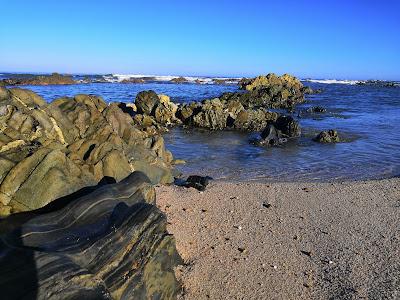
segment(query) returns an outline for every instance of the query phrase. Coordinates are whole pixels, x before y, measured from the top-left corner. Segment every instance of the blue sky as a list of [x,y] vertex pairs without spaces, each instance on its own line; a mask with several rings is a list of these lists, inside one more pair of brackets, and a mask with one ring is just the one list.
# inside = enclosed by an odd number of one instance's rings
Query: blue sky
[[371,78],[400,80],[400,1],[256,1],[210,1],[206,0],[198,1],[118,1],[53,1],[12,1],[0,0],[1,15],[0,38],[0,71],[32,72],[107,73],[178,75],[249,76],[272,72],[280,74],[287,72],[301,77],[362,79]]

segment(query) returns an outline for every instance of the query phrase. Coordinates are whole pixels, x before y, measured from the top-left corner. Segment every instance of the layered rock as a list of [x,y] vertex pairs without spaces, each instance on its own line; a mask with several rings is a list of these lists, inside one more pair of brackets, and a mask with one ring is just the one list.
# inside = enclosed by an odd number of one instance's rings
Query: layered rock
[[175,299],[180,287],[175,278],[173,268],[181,261],[176,251],[174,238],[166,232],[166,217],[154,206],[155,192],[149,180],[143,173],[134,172],[121,182],[85,189],[56,201],[39,210],[13,215],[0,221],[0,287],[3,299]]
[[161,136],[154,130],[143,130],[135,125],[135,120],[115,103],[107,105],[102,98],[90,95],[78,95],[73,98],[59,98],[48,104],[39,96],[29,90],[0,88],[0,214],[2,215],[39,208],[60,197],[71,193],[85,186],[94,185],[106,176],[114,178],[118,181],[126,177],[133,171],[142,171],[155,183],[160,182],[165,183],[173,181],[171,170],[172,154],[166,150]]
[[53,73],[50,75],[30,75],[15,77],[7,79],[4,79],[3,81],[5,85],[63,85],[74,84],[78,83],[71,77],[73,76],[62,75],[57,73]]

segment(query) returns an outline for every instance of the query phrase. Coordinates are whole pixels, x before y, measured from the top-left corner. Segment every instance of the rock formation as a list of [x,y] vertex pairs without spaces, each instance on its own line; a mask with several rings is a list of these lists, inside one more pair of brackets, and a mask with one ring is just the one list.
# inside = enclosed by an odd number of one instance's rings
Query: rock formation
[[3,80],[5,85],[62,85],[75,84],[77,83],[71,76],[63,75],[57,73],[53,73],[50,75],[21,75],[17,77],[8,78]]
[[180,288],[175,278],[173,268],[182,261],[176,251],[174,238],[166,232],[166,217],[154,206],[155,192],[147,177],[143,173],[134,172],[121,182],[85,189],[58,200],[39,210],[12,215],[0,221],[0,286],[3,299],[175,299]]
[[135,125],[135,120],[115,103],[108,105],[100,97],[89,95],[78,95],[73,98],[59,98],[48,104],[39,96],[31,91],[20,89],[7,89],[1,86],[0,91],[0,214],[2,215],[39,208],[60,197],[71,193],[83,187],[93,185],[106,176],[112,177],[119,181],[134,171],[142,171],[154,182],[168,183],[173,181],[171,170],[172,154],[165,149],[163,139],[152,126],[142,128]]
[[333,129],[326,131],[324,131],[320,132],[314,139],[314,141],[322,143],[335,143],[340,142],[340,139],[336,130],[331,130]]

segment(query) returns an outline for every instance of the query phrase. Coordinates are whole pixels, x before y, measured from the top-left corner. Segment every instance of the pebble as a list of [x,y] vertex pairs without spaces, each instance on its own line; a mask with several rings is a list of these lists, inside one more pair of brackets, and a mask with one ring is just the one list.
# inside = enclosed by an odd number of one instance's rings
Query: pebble
[[262,206],[266,208],[270,208],[271,206],[271,204],[266,202],[264,202],[263,201]]

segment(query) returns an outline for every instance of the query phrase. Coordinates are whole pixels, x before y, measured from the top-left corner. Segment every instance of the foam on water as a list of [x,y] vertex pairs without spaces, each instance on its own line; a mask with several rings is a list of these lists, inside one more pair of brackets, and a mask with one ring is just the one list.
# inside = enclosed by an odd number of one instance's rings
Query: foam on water
[[139,78],[151,78],[151,81],[160,82],[170,82],[172,79],[176,79],[182,77],[186,79],[190,83],[213,84],[214,80],[226,80],[226,83],[231,84],[239,83],[237,82],[242,78],[226,77],[219,77],[187,76],[165,75],[158,75],[136,74],[113,74],[109,75],[104,75],[103,78],[108,82],[114,83],[117,82],[121,82],[124,80]]
[[356,80],[346,80],[328,79],[306,79],[302,81],[309,82],[325,84],[342,84],[355,85],[364,81]]

